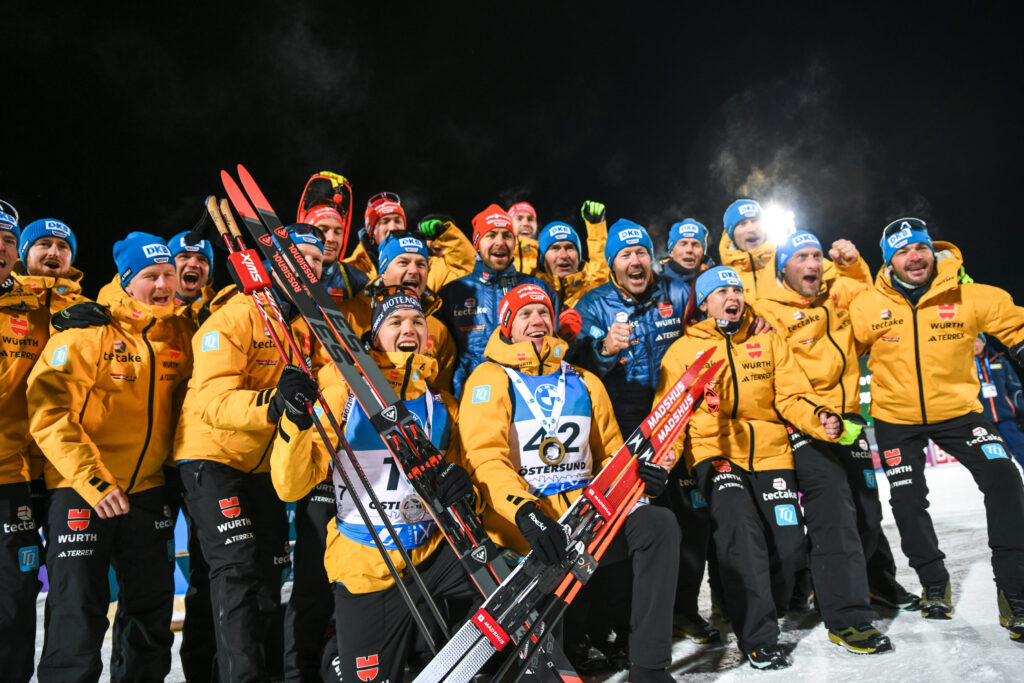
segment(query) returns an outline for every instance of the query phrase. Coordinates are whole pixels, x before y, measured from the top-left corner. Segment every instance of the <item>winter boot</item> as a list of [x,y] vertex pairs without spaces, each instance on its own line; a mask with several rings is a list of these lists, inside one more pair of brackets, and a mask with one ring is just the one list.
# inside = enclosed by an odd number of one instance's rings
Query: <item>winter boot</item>
[[998,590],[999,619],[1000,624],[1010,632],[1010,639],[1024,644],[1024,595],[1017,595],[1007,594],[1002,590]]
[[700,644],[722,642],[721,632],[711,625],[698,614],[685,615],[676,613],[673,617],[673,637],[680,638],[688,638]]
[[911,593],[898,583],[894,581],[891,586],[870,593],[870,597],[871,601],[884,606],[902,611],[916,611],[921,609],[921,598],[915,594]]
[[859,654],[879,654],[893,651],[893,647],[889,638],[881,633],[870,623],[865,623],[840,629],[828,629],[828,637],[831,642],[844,647],[851,652]]
[[664,669],[650,669],[634,664],[629,667],[629,675],[628,679],[630,683],[672,683],[675,679]]
[[779,645],[766,646],[768,647],[759,648],[746,654],[750,665],[756,669],[765,670],[775,670],[787,668],[793,664],[790,658]]
[[925,586],[923,590],[921,602],[921,611],[924,618],[930,619],[947,620],[952,618],[954,611],[951,596],[951,586],[949,580],[943,584],[936,584]]

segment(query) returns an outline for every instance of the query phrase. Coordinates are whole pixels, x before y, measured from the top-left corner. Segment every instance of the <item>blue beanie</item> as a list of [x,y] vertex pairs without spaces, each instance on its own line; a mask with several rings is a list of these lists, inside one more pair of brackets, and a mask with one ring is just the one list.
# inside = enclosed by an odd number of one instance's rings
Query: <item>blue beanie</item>
[[717,266],[704,271],[699,275],[695,282],[696,305],[699,306],[714,290],[724,287],[742,287],[742,283],[736,271],[727,266]]
[[538,248],[539,252],[538,259],[539,263],[543,264],[546,251],[557,242],[564,241],[569,241],[575,246],[578,252],[582,251],[580,240],[575,230],[568,224],[560,221],[556,221],[548,224],[542,229],[538,237]]
[[43,218],[35,221],[26,226],[21,235],[19,247],[19,254],[22,261],[26,260],[27,252],[36,241],[44,237],[52,237],[61,239],[68,243],[71,251],[71,260],[73,264],[77,250],[77,245],[75,236],[71,228],[61,221],[51,218]]
[[388,234],[379,248],[378,265],[378,274],[383,274],[392,260],[403,253],[418,254],[426,258],[429,265],[429,253],[425,243],[421,239],[411,236],[397,236]]
[[673,224],[670,230],[667,247],[670,253],[679,240],[684,238],[695,239],[701,242],[702,247],[706,252],[708,231],[704,225],[692,218],[687,218],[682,221]]
[[319,228],[305,223],[297,223],[288,227],[288,233],[291,240],[297,244],[310,244],[316,246],[322,254],[324,250],[323,242],[319,236]]
[[645,246],[653,259],[653,243],[647,231],[637,223],[626,219],[618,219],[610,228],[604,254],[609,267],[619,252],[627,247],[634,246]]
[[809,232],[805,231],[797,231],[790,235],[777,246],[776,255],[776,261],[777,275],[781,275],[787,261],[798,251],[804,248],[813,247],[823,251],[822,246],[818,238]]
[[133,231],[123,239],[116,242],[113,248],[113,257],[117,266],[122,287],[127,287],[135,275],[148,266],[159,264],[172,264],[173,259],[170,251],[162,238],[148,233]]
[[746,219],[756,218],[762,216],[762,210],[760,206],[756,201],[749,199],[739,199],[730,204],[726,210],[723,218],[724,228],[727,235],[732,239],[733,230],[738,223]]
[[883,231],[883,236],[880,243],[883,253],[884,266],[888,266],[893,255],[902,248],[910,244],[919,243],[925,243],[934,253],[934,248],[925,221],[916,218],[908,217],[891,222]]
[[12,215],[7,213],[0,209],[0,230],[14,233],[16,238],[20,239],[21,232],[17,223],[17,219]]
[[186,231],[178,234],[168,240],[168,246],[173,257],[184,252],[201,254],[206,257],[210,267],[211,277],[214,263],[214,253],[212,244],[210,240],[204,239],[199,241],[195,244],[188,244],[185,237],[190,233]]

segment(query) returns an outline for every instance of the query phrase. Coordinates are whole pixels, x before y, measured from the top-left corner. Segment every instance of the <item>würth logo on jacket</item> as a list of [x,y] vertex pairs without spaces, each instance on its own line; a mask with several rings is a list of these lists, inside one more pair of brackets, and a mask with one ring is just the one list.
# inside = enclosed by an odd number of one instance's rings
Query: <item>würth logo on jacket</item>
[[900,464],[902,459],[900,449],[895,449],[884,451],[884,458],[887,465],[894,467]]
[[956,304],[938,304],[937,311],[939,319],[944,320],[953,320],[956,316]]
[[657,306],[659,313],[662,318],[669,318],[673,312],[673,308],[671,303],[665,302],[659,302]]
[[68,527],[73,531],[84,531],[90,525],[91,509],[87,508],[83,509],[68,509]]
[[754,360],[761,358],[762,354],[762,348],[759,342],[747,342],[745,346],[746,351],[749,357]]
[[712,461],[713,467],[719,472],[731,472],[732,467],[730,461],[723,459],[717,459]]
[[240,515],[240,508],[238,496],[218,500],[222,514],[229,519],[234,519]]
[[379,670],[378,655],[374,654],[366,657],[356,657],[355,663],[358,677],[362,681],[371,681],[377,677]]
[[20,338],[24,338],[28,331],[28,320],[12,316],[9,319],[9,325],[13,335]]

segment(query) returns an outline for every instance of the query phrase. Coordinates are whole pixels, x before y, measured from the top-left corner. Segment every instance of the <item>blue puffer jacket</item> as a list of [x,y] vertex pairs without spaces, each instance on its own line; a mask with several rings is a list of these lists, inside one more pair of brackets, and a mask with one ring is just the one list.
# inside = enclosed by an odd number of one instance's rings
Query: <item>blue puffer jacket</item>
[[[1024,395],[1020,381],[1005,355],[1000,353],[992,353],[986,350],[982,357],[975,357],[976,368],[983,388],[978,394],[985,416],[994,422],[1014,420],[1018,411],[1024,408]],[[991,383],[996,387],[997,395],[989,397],[984,396],[984,387],[985,383]]]
[[[582,330],[574,348],[575,360],[602,379],[612,398],[617,421],[624,436],[630,434],[649,413],[658,383],[662,358],[668,348],[682,333],[682,324],[689,288],[682,282],[655,275],[655,281],[641,301],[621,289],[613,280],[588,292],[575,307],[582,317]],[[632,326],[631,347],[613,356],[603,356],[600,351],[602,341],[611,325],[621,317]]]
[[321,279],[331,296],[337,303],[353,297],[369,283],[369,277],[356,267],[338,260],[324,270]]
[[521,283],[533,283],[545,289],[551,298],[557,316],[559,305],[556,295],[549,285],[535,277],[520,273],[511,266],[499,272],[488,267],[478,258],[471,273],[445,285],[439,293],[443,303],[438,315],[447,326],[454,338],[458,351],[458,359],[453,379],[454,396],[461,397],[464,382],[475,367],[485,361],[484,350],[491,334],[498,326],[498,311],[500,300],[510,290]]

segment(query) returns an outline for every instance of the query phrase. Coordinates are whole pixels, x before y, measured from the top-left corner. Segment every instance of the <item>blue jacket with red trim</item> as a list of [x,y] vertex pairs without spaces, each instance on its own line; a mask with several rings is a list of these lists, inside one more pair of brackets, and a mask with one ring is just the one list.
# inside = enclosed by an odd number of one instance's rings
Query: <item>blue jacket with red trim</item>
[[[1016,372],[1004,354],[986,352],[981,357],[975,356],[975,362],[982,388],[978,396],[986,416],[994,422],[1014,420],[1018,411],[1024,409],[1024,391]],[[995,396],[985,397],[984,387],[987,382],[992,382],[998,392]]]

